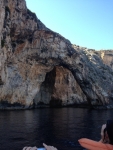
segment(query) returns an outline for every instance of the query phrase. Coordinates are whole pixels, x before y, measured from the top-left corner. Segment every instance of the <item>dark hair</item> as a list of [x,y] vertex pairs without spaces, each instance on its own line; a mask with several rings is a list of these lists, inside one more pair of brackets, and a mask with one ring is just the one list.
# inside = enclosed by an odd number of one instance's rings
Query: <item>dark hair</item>
[[113,120],[107,120],[106,128],[107,132],[110,142],[110,144],[112,144],[113,146]]

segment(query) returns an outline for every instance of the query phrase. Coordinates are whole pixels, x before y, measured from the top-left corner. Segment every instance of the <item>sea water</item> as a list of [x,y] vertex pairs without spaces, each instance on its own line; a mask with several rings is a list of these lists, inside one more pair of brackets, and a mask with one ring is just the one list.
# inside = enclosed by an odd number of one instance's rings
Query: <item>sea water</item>
[[0,150],[22,150],[23,147],[28,146],[32,146],[43,147],[42,143],[46,143],[47,145],[51,145],[58,148],[60,150],[83,150],[83,148],[79,145],[78,140],[79,139],[84,137],[85,138],[89,138],[93,140],[99,141],[100,139],[100,135],[101,125],[105,123],[107,119],[112,119],[113,114],[113,110],[92,110],[80,108],[43,108],[39,109],[29,110],[5,111],[0,111]]

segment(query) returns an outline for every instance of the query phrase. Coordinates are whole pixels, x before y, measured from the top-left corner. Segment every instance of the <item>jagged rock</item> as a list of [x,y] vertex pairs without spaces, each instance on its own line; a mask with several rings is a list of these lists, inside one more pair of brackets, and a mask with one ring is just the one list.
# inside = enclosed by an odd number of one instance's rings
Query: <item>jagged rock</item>
[[66,39],[59,34],[50,30],[38,19],[34,13],[27,9],[26,5],[25,0],[0,0],[0,42],[1,40],[0,49],[0,93],[1,109],[9,108],[13,109],[13,107],[22,109],[27,108],[32,108],[41,104],[49,104],[52,106],[65,106],[75,104],[83,104],[93,106],[100,106],[104,105],[108,107],[108,105],[112,106],[112,101],[113,97],[112,93],[113,89],[113,74],[112,70],[109,66],[105,65],[101,57],[100,53],[80,46],[73,45]]

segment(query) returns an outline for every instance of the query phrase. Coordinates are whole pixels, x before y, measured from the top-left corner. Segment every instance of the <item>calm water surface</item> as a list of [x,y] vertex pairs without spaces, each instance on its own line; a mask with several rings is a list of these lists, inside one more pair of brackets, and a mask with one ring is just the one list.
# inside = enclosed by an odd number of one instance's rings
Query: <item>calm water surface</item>
[[47,144],[52,145],[56,147],[60,150],[84,150],[79,145],[77,140],[83,137],[84,137],[99,141],[100,137],[100,133],[101,125],[106,122],[107,119],[112,119],[113,114],[113,110],[91,110],[79,108],[56,108],[52,109],[48,108],[47,108],[42,109],[29,110],[21,111],[0,111],[0,150],[22,150],[23,147],[27,145],[28,146],[35,146],[42,147],[42,143],[44,142]]

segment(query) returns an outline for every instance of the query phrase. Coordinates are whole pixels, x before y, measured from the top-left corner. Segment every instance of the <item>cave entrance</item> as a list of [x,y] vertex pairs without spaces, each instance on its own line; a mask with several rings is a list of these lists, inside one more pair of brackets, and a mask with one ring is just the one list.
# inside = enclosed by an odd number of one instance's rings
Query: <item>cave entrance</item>
[[46,104],[48,104],[52,107],[57,107],[61,106],[62,102],[61,100],[56,99],[52,96],[54,92],[55,81],[56,77],[56,67],[54,67],[54,69],[46,74],[46,76],[44,82],[42,82],[40,89],[40,90],[36,95],[34,99],[34,103],[35,107],[42,106]]

